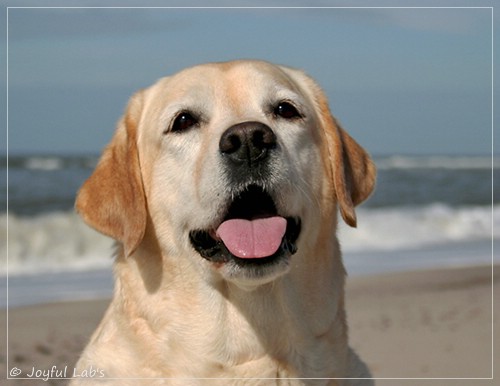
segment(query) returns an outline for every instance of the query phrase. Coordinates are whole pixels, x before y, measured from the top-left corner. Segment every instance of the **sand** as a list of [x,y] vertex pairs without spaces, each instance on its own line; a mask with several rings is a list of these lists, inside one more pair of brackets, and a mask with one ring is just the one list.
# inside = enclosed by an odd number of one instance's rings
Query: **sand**
[[[498,327],[494,339],[495,351],[495,361],[492,357],[492,274],[491,266],[398,273],[348,279],[347,296],[347,307],[351,344],[368,364],[377,380],[375,385],[500,385],[500,378],[492,380],[492,363],[500,363],[500,341]],[[0,357],[0,379],[5,379],[8,372],[20,371],[19,378],[30,376],[34,368],[40,376],[52,370],[52,376],[72,375],[74,365],[89,336],[100,320],[109,301],[84,301],[33,306],[11,309],[8,314],[8,341],[6,310],[2,311],[0,323],[0,338],[3,351]],[[8,385],[65,385],[68,380],[50,379],[46,382],[31,379],[10,379]],[[500,289],[498,282],[500,275],[499,267],[495,267],[494,284],[494,294],[496,301],[494,312],[495,328],[500,326]],[[427,379],[428,378],[475,378],[465,380]],[[411,378],[407,379],[386,379],[382,378]]]

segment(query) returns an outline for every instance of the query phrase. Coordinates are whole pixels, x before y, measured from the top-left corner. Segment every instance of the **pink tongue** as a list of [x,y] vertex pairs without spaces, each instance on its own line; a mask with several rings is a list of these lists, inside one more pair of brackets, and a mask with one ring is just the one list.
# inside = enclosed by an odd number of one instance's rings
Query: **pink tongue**
[[257,220],[234,219],[228,220],[222,223],[216,231],[216,235],[221,238],[225,245],[232,254],[240,258],[261,258],[273,255],[281,245],[282,239],[286,231],[287,221],[282,217],[275,216],[275,217],[256,219]]

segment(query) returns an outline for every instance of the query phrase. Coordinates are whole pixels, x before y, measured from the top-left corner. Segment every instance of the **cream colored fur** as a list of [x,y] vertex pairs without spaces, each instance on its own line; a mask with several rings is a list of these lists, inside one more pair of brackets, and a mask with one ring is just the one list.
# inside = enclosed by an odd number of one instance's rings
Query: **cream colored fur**
[[[368,155],[338,124],[331,115],[323,92],[313,80],[299,71],[258,61],[236,61],[194,67],[162,80],[133,96],[110,144],[93,174],[78,193],[77,209],[87,223],[118,241],[118,251],[114,267],[115,289],[110,306],[76,366],[79,374],[90,368],[101,370],[106,379],[74,379],[72,385],[106,384],[119,385],[268,385],[275,384],[306,385],[372,385],[372,380],[342,378],[370,378],[370,372],[349,347],[344,302],[344,268],[336,235],[337,209],[349,225],[356,226],[355,206],[367,198],[374,188],[375,168]],[[301,217],[302,225],[297,251],[286,268],[274,270],[259,280],[253,280],[243,273],[203,259],[189,243],[188,232],[192,229],[213,227],[221,208],[231,196],[218,152],[220,136],[229,126],[246,121],[257,121],[268,125],[276,135],[280,150],[270,185],[273,191],[278,212]],[[167,132],[174,116],[183,109],[194,109],[204,117],[199,125],[183,133]],[[304,114],[305,119],[290,121],[275,118],[268,110],[269,104],[280,100],[293,100]]]

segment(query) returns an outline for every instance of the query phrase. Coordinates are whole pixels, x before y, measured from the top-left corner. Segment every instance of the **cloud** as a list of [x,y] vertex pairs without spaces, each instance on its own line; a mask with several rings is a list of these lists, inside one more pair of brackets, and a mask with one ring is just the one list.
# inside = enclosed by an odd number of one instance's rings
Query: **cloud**
[[473,32],[485,25],[491,25],[488,23],[491,19],[491,10],[487,9],[471,8],[472,9],[458,8],[444,8],[440,9],[432,8],[415,9],[409,8],[397,8],[399,9],[377,10],[373,10],[373,14],[376,15],[389,24],[406,29],[410,29],[428,32],[436,32],[456,34],[468,34]]
[[[164,12],[169,12],[169,9],[139,8],[71,8],[49,9],[32,8],[26,9],[13,8],[9,10],[9,40],[32,38],[55,37],[93,36],[128,35],[148,32],[187,29],[190,25],[189,13],[183,12],[186,17],[180,17],[181,11],[171,9],[180,16],[174,19],[170,18],[168,24],[165,23]],[[357,8],[355,9],[343,9],[336,12],[326,12],[320,9],[311,9],[297,10],[296,14],[304,18],[334,18],[337,23],[390,28],[391,27],[427,32],[454,34],[470,34],[480,29],[490,27],[491,9],[435,9],[391,8],[387,9],[373,8]],[[137,2],[120,0],[108,4],[135,4]],[[257,12],[262,10],[248,9],[242,12]],[[230,9],[216,11],[231,13]],[[81,4],[81,2],[66,2],[65,4],[77,3]],[[253,1],[254,6],[261,3]],[[90,4],[94,2],[84,2]]]

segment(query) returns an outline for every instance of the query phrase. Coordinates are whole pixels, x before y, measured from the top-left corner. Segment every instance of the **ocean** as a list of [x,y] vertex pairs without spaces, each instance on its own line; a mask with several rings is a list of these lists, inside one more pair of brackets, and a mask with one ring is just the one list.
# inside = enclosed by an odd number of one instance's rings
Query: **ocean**
[[[358,227],[353,230],[341,223],[339,233],[347,269],[350,276],[396,271],[492,263],[494,247],[500,239],[499,177],[500,157],[482,156],[407,156],[395,155],[374,157],[378,170],[377,188],[371,198],[357,209]],[[0,282],[0,290],[8,291],[8,297],[0,300],[0,308],[53,301],[97,298],[111,295],[113,278],[111,273],[113,242],[84,225],[73,209],[75,195],[84,180],[90,175],[98,160],[97,155],[79,156],[6,156],[0,160],[0,228],[0,274],[5,279]]]

